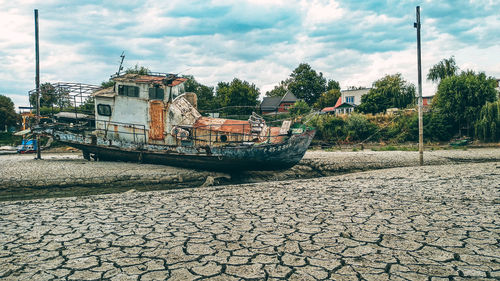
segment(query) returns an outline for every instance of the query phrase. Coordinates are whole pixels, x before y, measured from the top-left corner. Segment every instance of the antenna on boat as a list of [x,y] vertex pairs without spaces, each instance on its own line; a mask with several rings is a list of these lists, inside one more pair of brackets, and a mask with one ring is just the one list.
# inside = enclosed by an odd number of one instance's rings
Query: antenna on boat
[[190,70],[192,68],[188,68],[180,72],[175,74],[176,77],[180,74]]
[[125,57],[124,52],[123,50],[121,56],[120,54],[121,60],[120,65],[118,70],[116,74],[118,76],[119,76],[121,71],[123,68],[122,64],[123,64],[124,59]]

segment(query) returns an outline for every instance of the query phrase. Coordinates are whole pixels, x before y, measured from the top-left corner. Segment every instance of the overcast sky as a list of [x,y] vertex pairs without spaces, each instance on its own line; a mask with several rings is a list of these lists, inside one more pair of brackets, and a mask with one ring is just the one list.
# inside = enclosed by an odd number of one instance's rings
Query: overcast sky
[[308,63],[327,78],[339,81],[343,90],[349,86],[371,86],[373,82],[387,74],[401,73],[405,79],[415,84],[417,80],[415,10],[416,5],[421,5],[422,37],[422,57],[424,81],[423,95],[433,95],[436,86],[424,80],[429,68],[443,58],[454,56],[460,68],[484,72],[488,75],[500,78],[500,0],[433,0],[419,1],[399,0],[379,1],[357,0],[305,1],[285,0],[224,0],[202,1],[175,0],[163,1],[122,1],[64,1],[60,0],[26,1],[0,0],[0,94],[10,96],[17,106],[28,105],[27,91],[34,88],[35,66],[34,33],[34,9],[39,9],[41,82],[79,82],[98,85],[118,70],[121,52],[125,50],[124,68],[132,67],[136,64],[148,67],[151,71],[190,74],[202,83],[213,87],[220,81],[230,81],[235,77],[256,84],[263,94],[285,79],[302,62]]

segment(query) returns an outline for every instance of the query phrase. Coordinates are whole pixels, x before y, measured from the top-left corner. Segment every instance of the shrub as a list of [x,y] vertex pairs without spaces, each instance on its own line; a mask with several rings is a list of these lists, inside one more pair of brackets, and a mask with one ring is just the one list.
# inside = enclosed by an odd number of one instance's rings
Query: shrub
[[294,105],[289,108],[289,112],[291,116],[295,117],[309,113],[311,109],[307,103],[301,100],[297,100]]
[[346,137],[345,128],[345,121],[340,117],[335,116],[331,115],[320,115],[315,117],[312,121],[312,125],[317,129],[317,135],[316,133],[317,138],[321,139],[325,141],[337,141],[342,140]]
[[406,113],[406,112],[394,118],[396,119],[387,127],[387,129],[385,132],[384,139],[389,140],[396,142],[401,142],[414,141],[418,140],[418,117],[417,113],[413,112]]
[[367,117],[360,114],[354,113],[348,117],[346,121],[346,125],[347,137],[349,140],[362,141],[373,135],[377,130],[377,126],[369,121]]
[[10,145],[14,146],[20,144],[22,140],[22,137],[20,136],[15,136],[11,133],[4,132],[0,132],[0,146],[6,145]]
[[[449,117],[444,115],[439,112],[432,112],[428,114],[425,114],[423,119],[424,123],[424,137],[433,141],[449,141],[453,136],[456,129],[453,125],[454,122]],[[418,123],[417,126],[418,129]]]

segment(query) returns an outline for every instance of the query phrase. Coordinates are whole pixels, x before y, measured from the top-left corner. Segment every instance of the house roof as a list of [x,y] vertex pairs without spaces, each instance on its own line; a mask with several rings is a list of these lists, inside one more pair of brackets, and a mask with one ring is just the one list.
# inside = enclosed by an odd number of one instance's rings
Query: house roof
[[337,101],[334,107],[335,108],[341,105],[342,103],[342,97],[339,97],[337,100]]
[[339,97],[336,102],[336,104],[332,107],[326,107],[321,110],[323,112],[329,112],[333,111],[342,104],[342,99],[343,98]]
[[280,102],[280,103],[285,102],[290,102],[294,103],[298,100],[296,96],[292,93],[291,92],[287,92],[282,98]]
[[334,107],[337,108],[343,108],[356,107],[356,105],[354,104],[343,102],[345,103],[342,103],[341,105]]
[[261,110],[269,111],[276,110],[279,106],[281,102],[282,98],[283,97],[275,96],[273,97],[264,97],[262,102],[260,106]]
[[114,92],[114,88],[113,86],[111,87],[105,88],[97,91],[92,94],[92,96],[97,97],[104,97],[111,98],[115,96],[116,94]]
[[261,110],[268,111],[272,111],[277,109],[280,105],[280,104],[285,102],[288,103],[294,103],[298,100],[294,94],[290,92],[288,92],[282,97],[278,96],[268,97],[264,97],[262,102],[260,106]]
[[372,88],[362,88],[358,89],[353,89],[341,90],[341,93],[345,93],[350,92],[350,93],[357,92],[366,93]]

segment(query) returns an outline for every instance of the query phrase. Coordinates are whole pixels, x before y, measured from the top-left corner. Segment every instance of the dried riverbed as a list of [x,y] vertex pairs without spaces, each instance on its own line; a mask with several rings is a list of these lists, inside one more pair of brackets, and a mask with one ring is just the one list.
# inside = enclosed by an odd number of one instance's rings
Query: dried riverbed
[[[321,178],[148,192],[130,192],[96,196],[0,202],[0,278],[7,280],[178,280],[497,280],[500,276],[500,160],[486,163],[453,164],[431,166],[395,168]],[[49,171],[61,171],[67,176],[89,177],[138,174],[150,177],[160,171],[151,166],[142,166],[137,170],[125,163],[83,163],[79,160],[47,160],[35,162]],[[400,153],[325,154],[313,151],[305,161],[351,161],[333,164],[329,171],[338,165],[360,167],[355,160],[370,159],[371,166],[392,163],[406,163]],[[10,164],[1,171],[14,171],[13,164],[22,171],[34,169],[30,160]],[[96,167],[91,175],[76,167]],[[172,176],[183,171],[169,170],[164,174]],[[448,157],[436,156],[436,161],[451,161]],[[115,168],[103,169],[107,165],[119,165]],[[51,170],[51,165],[57,165],[58,169]]]
[[[386,168],[414,166],[418,165],[418,152],[389,151],[379,152],[365,150],[356,152],[340,152],[308,151],[302,161],[291,169],[283,171],[261,172],[248,172],[237,174],[228,174],[186,169],[157,165],[116,162],[90,162],[83,159],[79,153],[42,154],[44,160],[34,160],[32,155],[0,155],[0,200],[10,200],[46,197],[76,196],[105,193],[115,193],[133,189],[140,191],[216,185],[219,184],[242,183],[309,178],[337,175],[352,172]],[[483,162],[500,161],[500,149],[489,149],[447,150],[425,151],[425,165],[454,164],[468,162]]]

